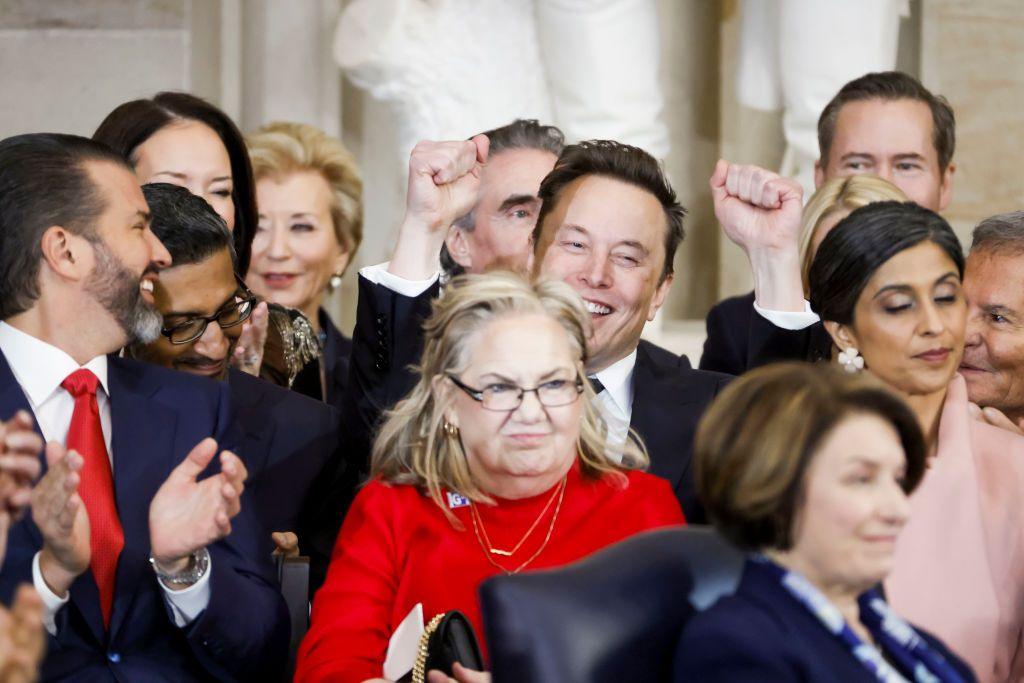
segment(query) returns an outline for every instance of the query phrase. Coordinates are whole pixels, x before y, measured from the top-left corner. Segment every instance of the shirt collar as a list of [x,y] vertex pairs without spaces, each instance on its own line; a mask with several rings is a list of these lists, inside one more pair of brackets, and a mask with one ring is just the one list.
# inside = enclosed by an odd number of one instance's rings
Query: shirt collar
[[601,383],[617,407],[625,414],[629,414],[631,410],[633,394],[631,380],[637,357],[637,350],[634,348],[633,352],[594,375]]
[[108,377],[108,364],[106,355],[97,356],[82,366],[61,349],[34,337],[4,322],[0,322],[0,350],[6,358],[14,376],[26,394],[34,408],[39,406],[51,397],[68,375],[82,367],[91,370],[97,377],[105,393],[109,396]]

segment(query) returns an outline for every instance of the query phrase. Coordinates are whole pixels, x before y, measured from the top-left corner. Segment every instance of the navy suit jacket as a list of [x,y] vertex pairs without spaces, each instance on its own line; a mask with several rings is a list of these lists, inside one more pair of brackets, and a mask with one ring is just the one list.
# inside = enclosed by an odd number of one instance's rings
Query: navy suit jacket
[[355,493],[354,467],[346,461],[347,441],[342,435],[342,422],[336,410],[323,403],[232,368],[228,376],[232,402],[241,432],[239,451],[248,469],[247,491],[251,492],[254,510],[262,528],[260,539],[261,552],[269,556],[273,549],[270,533],[276,531],[292,531],[298,534],[301,552],[310,557],[311,595],[322,582],[344,514]]
[[[272,564],[257,556],[258,533],[248,492],[243,495],[242,510],[232,521],[232,534],[208,547],[211,556],[210,601],[206,609],[185,628],[177,628],[148,560],[150,550],[148,512],[151,500],[169,474],[201,439],[212,436],[225,448],[234,446],[228,389],[224,384],[110,355],[108,369],[112,422],[113,473],[116,502],[126,541],[117,568],[114,600],[109,632],[104,631],[96,584],[89,570],[77,578],[70,590],[70,601],[56,613],[57,636],[48,638],[47,655],[42,668],[42,680],[141,681],[256,680],[282,671],[287,657],[289,625],[285,604],[274,584]],[[31,583],[31,563],[43,542],[39,531],[28,515],[10,529],[6,560],[0,575],[0,599],[8,603],[18,583]],[[5,358],[0,353],[0,416],[6,419],[19,409],[32,411]],[[217,471],[218,463],[214,460],[208,472]]]
[[[828,631],[810,611],[785,590],[767,568],[747,561],[743,576],[735,594],[721,599],[710,608],[695,615],[684,629],[676,654],[676,681],[687,683],[694,681],[714,681],[718,683],[747,683],[753,681],[770,681],[774,683],[873,683],[877,679],[858,662],[843,643]],[[954,667],[967,682],[976,680],[969,667],[933,636],[915,627],[918,633]],[[912,672],[902,671],[903,675],[913,681]]]
[[[706,517],[695,490],[691,461],[697,423],[710,402],[731,378],[726,375],[693,369],[688,359],[646,341],[640,341],[633,376],[633,396],[631,426],[645,442],[651,459],[649,472],[670,481],[689,523],[705,523]],[[408,367],[419,362],[423,347],[422,321],[429,315],[431,303],[440,290],[436,284],[417,297],[407,297],[359,277],[359,299],[350,371],[347,414],[353,415],[362,437],[360,448],[368,456],[373,433],[384,410],[406,395],[416,383],[416,376]]]

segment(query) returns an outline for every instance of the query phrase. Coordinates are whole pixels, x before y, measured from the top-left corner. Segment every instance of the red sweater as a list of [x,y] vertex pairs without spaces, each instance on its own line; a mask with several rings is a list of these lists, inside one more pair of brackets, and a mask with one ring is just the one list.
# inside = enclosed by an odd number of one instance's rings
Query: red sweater
[[[313,606],[311,627],[300,647],[295,681],[354,683],[381,676],[388,640],[416,603],[422,602],[425,622],[440,613],[458,608],[471,620],[482,642],[484,636],[476,589],[483,580],[501,572],[489,563],[473,529],[469,506],[451,510],[464,528],[456,529],[432,500],[411,485],[389,485],[374,480],[357,495],[340,532],[324,586],[318,591]],[[641,531],[685,523],[678,503],[667,482],[645,473],[630,472],[624,489],[608,478],[598,481],[583,478],[575,467],[569,473],[563,502],[548,544],[526,570],[562,566]],[[537,518],[553,492],[526,499],[497,501],[497,506],[478,505],[485,529],[494,547],[511,549]],[[491,556],[510,570],[528,559],[542,544],[550,526],[551,510],[512,558]]]

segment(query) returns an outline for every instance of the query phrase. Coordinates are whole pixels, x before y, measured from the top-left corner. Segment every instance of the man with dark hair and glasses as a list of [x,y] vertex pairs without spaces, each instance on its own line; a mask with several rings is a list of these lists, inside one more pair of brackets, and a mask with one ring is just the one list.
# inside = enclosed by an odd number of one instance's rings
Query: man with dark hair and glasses
[[345,508],[345,499],[338,499],[339,488],[351,494],[353,487],[346,484],[348,472],[338,447],[340,418],[330,406],[240,371],[229,364],[244,323],[259,302],[235,272],[236,260],[231,235],[223,221],[205,200],[178,186],[160,183],[142,186],[152,217],[151,228],[170,253],[173,266],[163,269],[154,290],[155,306],[163,318],[160,336],[153,342],[136,344],[126,349],[130,356],[167,367],[228,382],[240,432],[239,452],[249,471],[248,487],[252,493],[255,512],[264,529],[263,550],[269,554],[275,546],[290,553],[298,548],[311,557],[311,592],[321,583]]

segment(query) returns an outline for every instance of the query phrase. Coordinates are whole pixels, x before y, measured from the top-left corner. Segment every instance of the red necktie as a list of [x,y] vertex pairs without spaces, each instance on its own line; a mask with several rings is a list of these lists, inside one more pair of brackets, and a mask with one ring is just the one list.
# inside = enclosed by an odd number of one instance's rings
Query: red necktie
[[91,557],[90,567],[98,587],[104,626],[108,628],[113,603],[116,569],[119,557],[124,545],[124,537],[116,506],[111,468],[102,430],[96,394],[99,379],[92,371],[82,368],[69,375],[61,385],[76,400],[66,441],[66,449],[78,452],[84,460],[79,491],[89,517]]

